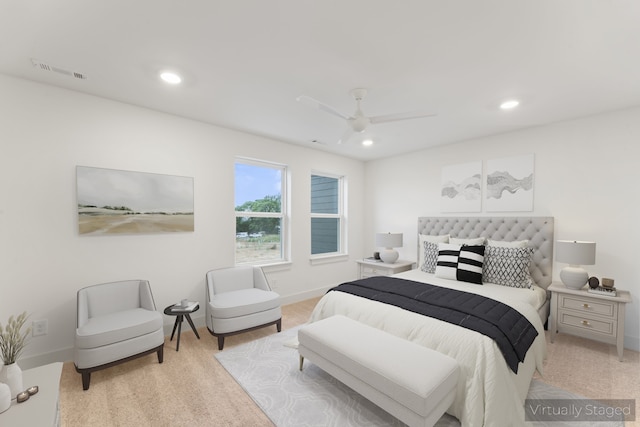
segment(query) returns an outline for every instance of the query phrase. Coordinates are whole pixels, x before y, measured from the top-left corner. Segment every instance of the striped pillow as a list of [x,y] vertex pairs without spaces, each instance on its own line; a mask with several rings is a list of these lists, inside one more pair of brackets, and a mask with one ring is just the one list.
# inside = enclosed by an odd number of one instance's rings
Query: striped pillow
[[482,284],[484,256],[485,249],[485,245],[472,245],[468,246],[462,246],[459,257],[457,271],[457,280],[478,284]]
[[435,273],[437,277],[467,282],[477,284],[482,284],[482,273],[485,247],[483,245],[463,246],[445,243],[440,243]]

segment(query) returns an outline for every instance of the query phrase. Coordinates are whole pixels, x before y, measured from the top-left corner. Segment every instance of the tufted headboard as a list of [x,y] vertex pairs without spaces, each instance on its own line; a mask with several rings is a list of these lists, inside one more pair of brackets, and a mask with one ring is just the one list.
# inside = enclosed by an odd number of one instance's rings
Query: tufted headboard
[[536,284],[546,289],[551,284],[552,277],[554,227],[554,217],[418,217],[418,233],[426,235],[438,235],[449,234],[453,237],[464,238],[484,237],[489,239],[506,241],[529,240],[529,246],[534,249],[530,268],[531,276]]

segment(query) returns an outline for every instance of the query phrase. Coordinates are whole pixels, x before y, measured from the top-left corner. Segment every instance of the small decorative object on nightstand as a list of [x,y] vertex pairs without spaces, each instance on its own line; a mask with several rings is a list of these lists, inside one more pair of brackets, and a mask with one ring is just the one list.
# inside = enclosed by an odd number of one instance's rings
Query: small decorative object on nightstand
[[587,289],[571,289],[558,282],[553,282],[548,289],[552,293],[551,300],[551,308],[549,320],[550,339],[553,344],[557,332],[579,336],[590,339],[616,345],[619,361],[623,360],[625,305],[631,301],[630,292],[617,290],[616,296],[612,296],[589,292]]
[[357,260],[358,266],[358,278],[362,279],[375,276],[386,276],[410,270],[413,268],[414,262],[399,260],[392,264],[390,264],[366,259],[364,260]]

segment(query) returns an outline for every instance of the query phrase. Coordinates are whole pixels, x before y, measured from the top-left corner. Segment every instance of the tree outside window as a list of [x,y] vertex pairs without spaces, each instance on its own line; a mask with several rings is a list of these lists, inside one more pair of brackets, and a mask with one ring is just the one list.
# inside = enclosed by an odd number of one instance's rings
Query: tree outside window
[[283,197],[285,187],[286,171],[286,166],[251,160],[237,159],[235,165],[235,204],[236,226],[236,264],[255,263],[263,263],[283,261],[285,257],[283,244],[286,231],[285,222],[285,201]]

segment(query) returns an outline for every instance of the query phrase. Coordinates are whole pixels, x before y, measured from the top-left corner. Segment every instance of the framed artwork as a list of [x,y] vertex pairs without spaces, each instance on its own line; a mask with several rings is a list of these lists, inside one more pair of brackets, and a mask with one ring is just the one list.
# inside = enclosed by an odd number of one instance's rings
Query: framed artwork
[[76,170],[78,220],[79,234],[124,234],[182,232],[194,232],[194,179],[188,177],[78,166]]
[[491,212],[520,211],[533,211],[534,171],[534,154],[490,160],[486,161],[486,198],[485,203],[486,211]]
[[441,203],[441,212],[480,212],[482,200],[482,163],[479,161],[469,163],[447,166],[442,168]]

